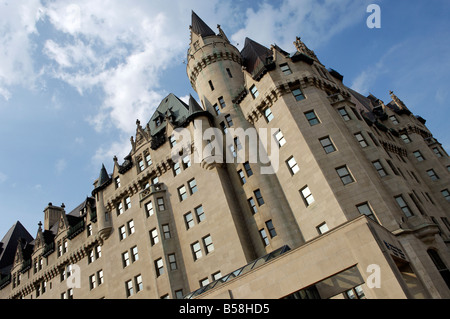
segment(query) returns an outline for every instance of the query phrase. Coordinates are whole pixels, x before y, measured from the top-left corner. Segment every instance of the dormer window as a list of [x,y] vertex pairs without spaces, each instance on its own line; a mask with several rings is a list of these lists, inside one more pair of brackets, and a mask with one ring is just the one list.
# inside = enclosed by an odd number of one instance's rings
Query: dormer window
[[161,124],[161,119],[162,118],[158,117],[155,119],[155,123],[158,128]]

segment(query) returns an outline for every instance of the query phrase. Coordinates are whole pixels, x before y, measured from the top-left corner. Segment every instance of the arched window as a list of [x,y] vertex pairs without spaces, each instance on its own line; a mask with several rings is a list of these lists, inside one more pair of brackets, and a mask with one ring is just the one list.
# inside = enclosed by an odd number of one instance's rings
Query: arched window
[[436,250],[432,249],[428,249],[427,252],[433,262],[444,280],[449,288],[450,288],[450,271],[445,264],[441,258]]

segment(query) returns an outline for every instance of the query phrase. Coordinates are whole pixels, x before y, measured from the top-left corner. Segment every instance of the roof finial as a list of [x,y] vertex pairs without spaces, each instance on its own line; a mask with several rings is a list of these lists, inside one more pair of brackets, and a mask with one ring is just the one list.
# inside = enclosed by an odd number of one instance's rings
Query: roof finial
[[298,52],[306,55],[318,61],[318,59],[313,50],[310,50],[301,39],[299,36],[297,36],[295,41],[293,42]]

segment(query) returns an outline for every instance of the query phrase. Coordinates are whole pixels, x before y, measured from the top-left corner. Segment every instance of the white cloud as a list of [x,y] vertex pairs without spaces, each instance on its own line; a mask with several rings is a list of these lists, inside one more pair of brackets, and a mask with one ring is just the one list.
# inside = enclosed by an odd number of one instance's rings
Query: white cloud
[[[110,145],[104,145],[100,147],[92,158],[93,166],[96,169],[100,169],[101,165],[105,163],[111,163],[114,156],[117,156],[118,160],[120,164],[122,163],[124,158],[130,153],[131,149],[131,145],[130,138],[122,137],[118,142],[114,142]],[[107,171],[111,174],[112,172]]]

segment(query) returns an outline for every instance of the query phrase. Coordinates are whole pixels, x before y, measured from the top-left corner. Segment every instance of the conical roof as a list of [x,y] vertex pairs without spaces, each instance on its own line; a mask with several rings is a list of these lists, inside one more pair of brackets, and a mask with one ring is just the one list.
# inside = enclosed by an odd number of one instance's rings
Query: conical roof
[[241,55],[243,59],[243,63],[249,73],[254,77],[256,77],[263,72],[266,68],[266,66],[272,62],[269,58],[272,57],[272,51],[266,47],[252,40],[253,39],[246,38],[244,47],[241,52]]
[[192,10],[192,15],[191,30],[197,34],[203,37],[216,35],[214,31],[193,11]]

